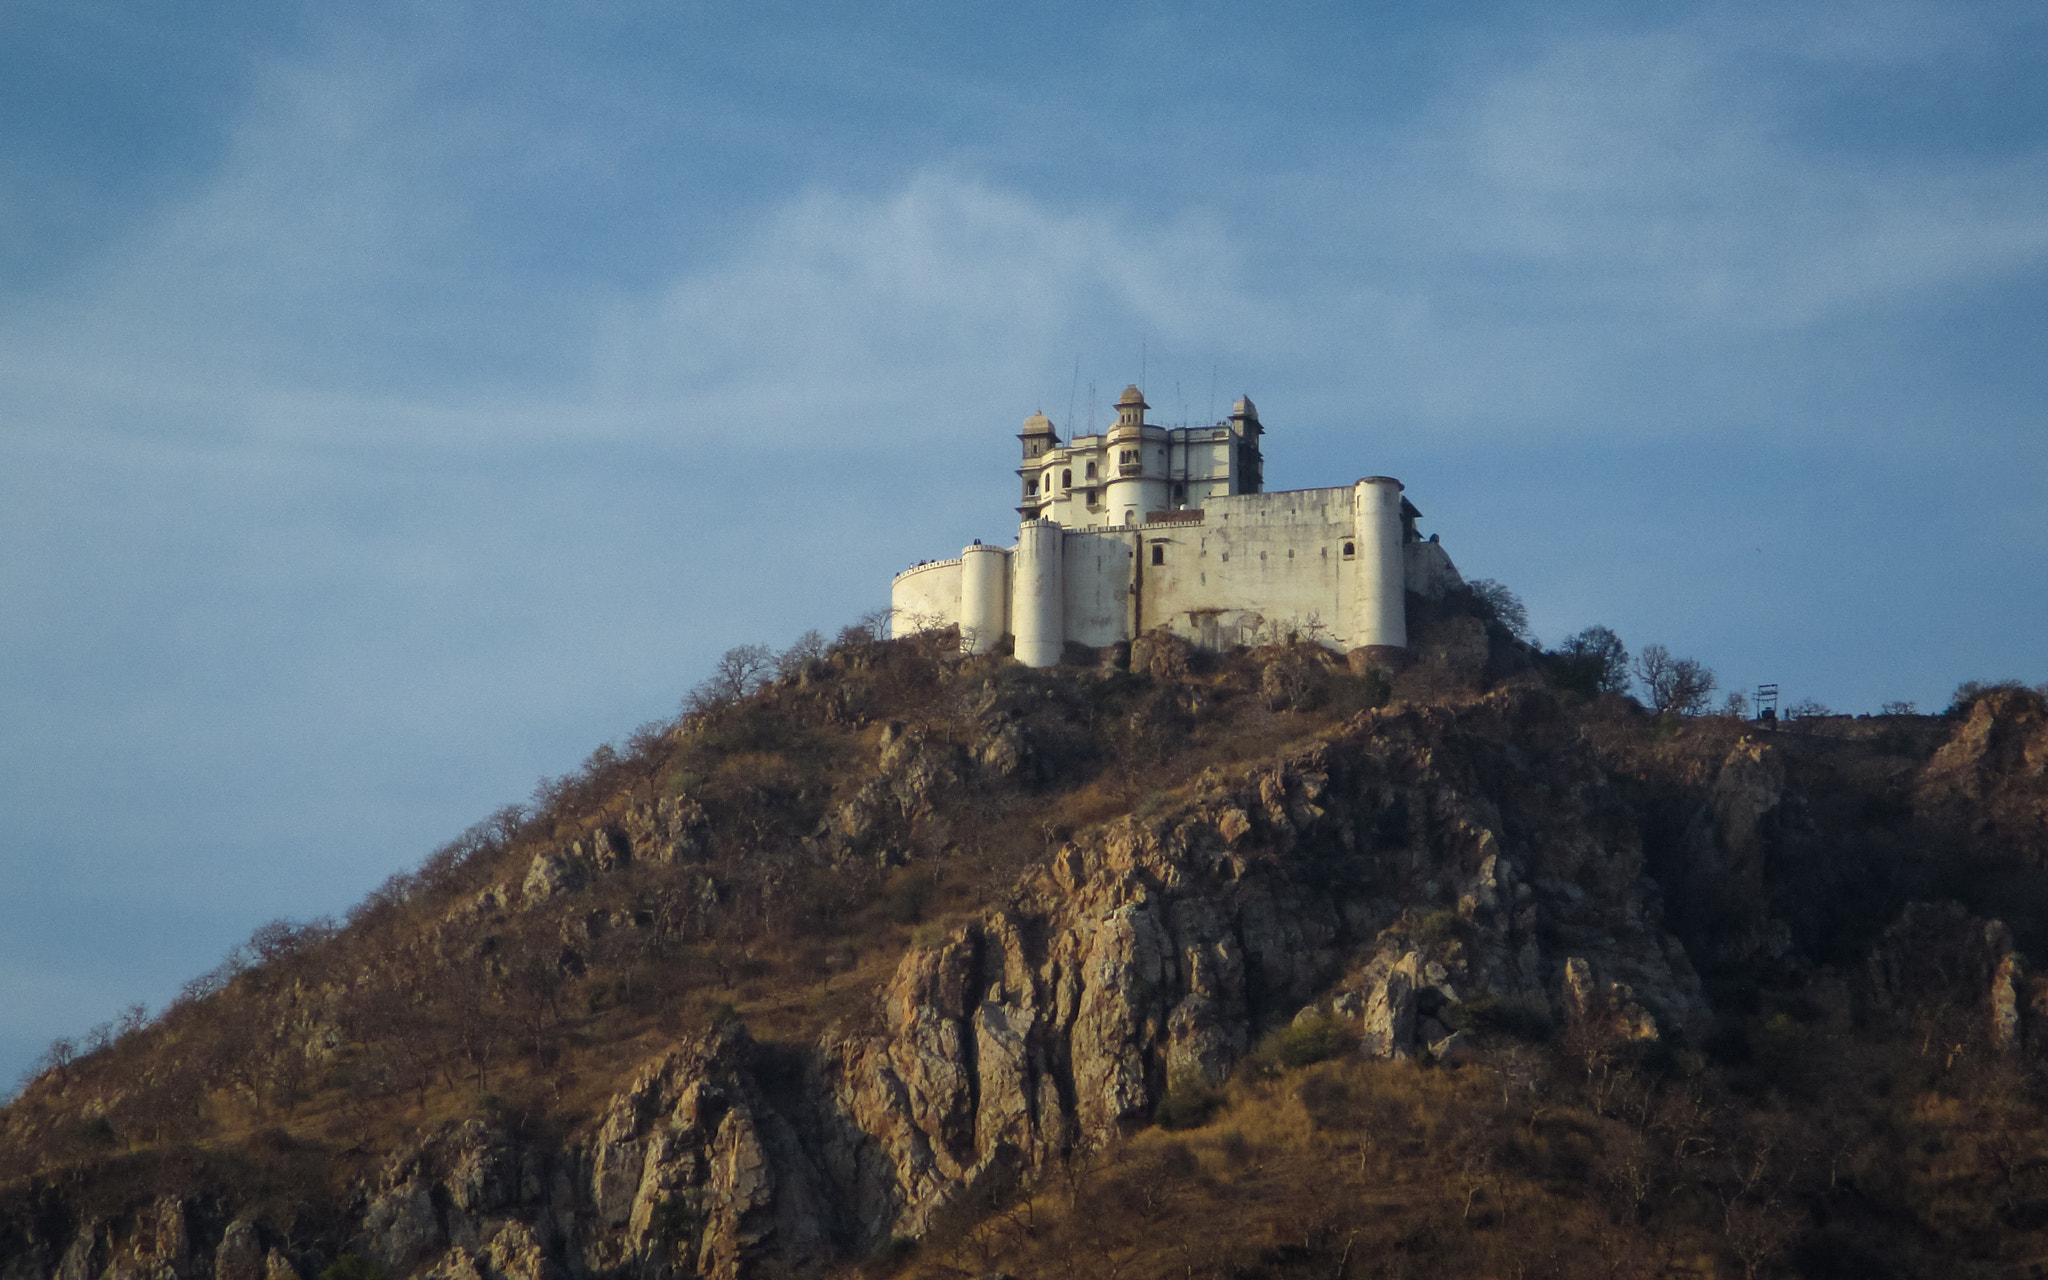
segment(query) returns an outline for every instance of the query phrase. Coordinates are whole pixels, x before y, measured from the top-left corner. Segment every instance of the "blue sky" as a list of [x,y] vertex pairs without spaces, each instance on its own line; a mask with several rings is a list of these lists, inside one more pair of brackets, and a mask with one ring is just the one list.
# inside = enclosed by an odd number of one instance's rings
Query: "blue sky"
[[134,1000],[157,1006],[265,919],[335,913],[463,827],[675,705],[727,646],[835,628],[884,603],[889,573],[977,538],[1007,539],[1016,426],[1042,407],[1064,430],[1144,371],[1156,421],[1201,420],[1247,391],[1263,410],[1273,488],[1398,475],[1464,571],[1516,588],[1547,642],[1595,621],[1707,661],[1731,688],[1766,680],[1847,711],[1905,698],[1936,709],[1963,678],[2048,678],[2048,10],[2020,4],[1245,6],[380,3],[155,5],[17,0],[0,12],[0,877],[0,1076]]

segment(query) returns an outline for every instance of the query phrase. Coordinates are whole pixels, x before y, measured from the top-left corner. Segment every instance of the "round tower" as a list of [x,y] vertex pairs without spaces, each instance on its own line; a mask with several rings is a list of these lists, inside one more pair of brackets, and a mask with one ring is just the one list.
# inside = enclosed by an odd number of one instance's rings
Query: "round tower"
[[1362,478],[1354,487],[1355,550],[1350,644],[1355,648],[1406,648],[1405,568],[1402,513],[1403,485],[1391,477]]
[[1008,628],[1009,568],[1010,554],[1002,548],[976,543],[962,551],[960,630],[962,651],[971,654],[985,654],[996,648]]
[[1063,657],[1065,641],[1063,560],[1064,530],[1057,522],[1031,519],[1021,524],[1012,563],[1012,614],[1016,660],[1029,667],[1055,666]]
[[1144,414],[1149,407],[1139,389],[1131,384],[1117,400],[1118,419],[1106,438],[1107,487],[1104,495],[1109,524],[1132,526],[1142,523],[1146,512],[1168,508],[1163,441],[1164,433],[1153,427],[1150,432],[1160,439],[1148,440]]

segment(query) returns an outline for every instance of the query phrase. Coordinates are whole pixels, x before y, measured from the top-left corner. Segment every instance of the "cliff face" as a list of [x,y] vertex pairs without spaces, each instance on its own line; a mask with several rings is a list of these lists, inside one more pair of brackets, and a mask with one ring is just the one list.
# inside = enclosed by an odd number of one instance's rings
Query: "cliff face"
[[[1631,753],[1659,750],[1650,727],[1567,708],[1537,685],[1362,712],[1249,760],[1214,764],[1123,799],[1124,812],[1063,832],[1048,824],[1043,854],[969,910],[923,928],[860,1007],[801,1036],[756,1039],[743,1012],[719,1007],[707,1024],[656,1039],[583,1117],[493,1111],[431,1123],[364,1162],[320,1162],[288,1196],[272,1178],[251,1193],[222,1167],[239,1143],[303,1152],[315,1144],[275,1130],[254,1139],[213,1138],[185,1165],[139,1151],[18,1183],[0,1220],[0,1280],[308,1278],[348,1254],[388,1273],[468,1279],[812,1273],[865,1257],[1089,1153],[1116,1149],[1178,1095],[1220,1089],[1276,1028],[1323,1028],[1358,1055],[1463,1069],[1508,1040],[1668,1054],[1707,1046],[1726,1026],[1666,912],[1649,856],[1718,896],[1709,943],[1722,976],[1782,971],[1802,945],[1770,903],[1780,870],[1831,857],[1780,746],[1722,721],[1669,748],[1693,763],[1651,778]],[[720,815],[688,795],[632,801],[590,832],[514,860],[445,919],[489,922],[493,940],[536,918],[565,921],[561,971],[598,965],[605,935],[641,931],[680,901],[712,914],[734,906],[699,864],[716,840]],[[954,730],[883,721],[870,760],[820,802],[809,845],[819,866],[884,868],[987,787],[1055,778],[1077,741],[1035,688],[1024,697],[984,690]],[[1864,1008],[1903,1010],[1938,989],[2002,1051],[2017,1051],[2031,1020],[2025,962],[2005,928],[1953,905],[1911,907],[1868,946],[1856,989]],[[1916,782],[1943,807],[2032,784],[2035,708],[1980,705]],[[1228,687],[1180,671],[1159,678],[1167,694],[1118,722],[1193,724]],[[634,866],[674,866],[680,889],[641,908],[583,909]],[[348,1033],[311,1012],[298,1022],[311,1042],[338,1043]],[[2027,831],[2024,805],[1996,808],[1998,831]],[[61,1106],[61,1091],[48,1082],[14,1108]],[[1661,825],[1648,810],[1676,798],[1689,812]],[[328,997],[301,991],[292,1007],[317,1011]]]

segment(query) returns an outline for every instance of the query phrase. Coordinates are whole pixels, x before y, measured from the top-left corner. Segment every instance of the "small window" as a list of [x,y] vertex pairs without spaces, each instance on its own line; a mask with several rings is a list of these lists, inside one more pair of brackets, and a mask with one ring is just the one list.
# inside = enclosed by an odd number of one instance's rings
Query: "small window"
[[1089,480],[1095,479],[1097,474],[1096,464],[1092,461],[1086,463],[1085,474],[1085,478]]
[[1071,469],[1064,469],[1061,474],[1062,488],[1071,488],[1073,483]]
[[1135,509],[1127,509],[1125,513],[1123,523],[1128,526],[1136,524]]
[[1035,478],[1026,482],[1026,497],[1036,496],[1038,489],[1038,483]]
[[1151,552],[1151,563],[1155,566],[1163,565],[1164,561],[1164,545],[1155,543],[1152,547]]
[[1355,543],[1348,541],[1342,544],[1342,557],[1347,560],[1355,558]]

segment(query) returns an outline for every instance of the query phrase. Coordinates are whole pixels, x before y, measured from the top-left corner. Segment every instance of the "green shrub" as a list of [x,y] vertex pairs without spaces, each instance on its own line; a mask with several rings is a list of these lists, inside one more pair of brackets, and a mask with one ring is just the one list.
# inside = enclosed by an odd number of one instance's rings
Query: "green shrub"
[[1430,912],[1414,921],[1410,934],[1417,940],[1423,942],[1444,942],[1465,937],[1470,932],[1470,925],[1455,908],[1445,907]]
[[689,1241],[701,1225],[701,1218],[696,1205],[690,1200],[680,1196],[670,1196],[657,1203],[648,1228],[655,1240],[664,1248],[672,1249]]
[[1302,1082],[1297,1095],[1310,1120],[1320,1130],[1338,1130],[1356,1127],[1357,1111],[1351,1089],[1345,1082],[1326,1073],[1314,1073]]
[[1159,1127],[1169,1130],[1195,1129],[1207,1124],[1224,1103],[1224,1095],[1196,1077],[1175,1081],[1155,1108],[1154,1121]]
[[905,925],[916,925],[924,921],[934,896],[935,886],[933,879],[925,875],[900,875],[893,880],[887,891],[888,914],[892,922]]
[[1318,1015],[1310,1019],[1291,1024],[1280,1032],[1279,1052],[1282,1064],[1291,1069],[1297,1069],[1356,1050],[1358,1038],[1341,1019],[1324,1015]]
[[1341,1019],[1321,1014],[1297,1021],[1266,1036],[1247,1058],[1246,1066],[1255,1077],[1273,1078],[1286,1070],[1295,1070],[1354,1051],[1357,1046],[1357,1037]]
[[358,1255],[345,1253],[339,1256],[334,1263],[320,1273],[320,1280],[389,1280],[388,1273],[382,1265]]
[[1331,712],[1343,719],[1367,710],[1383,707],[1392,699],[1392,685],[1381,668],[1368,668],[1365,674],[1358,676],[1337,674],[1330,677],[1328,691],[1328,705]]
[[1995,681],[1966,681],[1959,685],[1952,697],[1950,705],[1944,714],[1951,718],[1959,718],[1970,713],[1978,700],[1995,693],[2030,693],[2048,698],[2048,686],[2030,687],[2015,678]]
[[1439,1017],[1452,1029],[1476,1036],[1504,1035],[1532,1042],[1548,1040],[1553,1028],[1547,1011],[1519,1001],[1504,1001],[1489,994],[1450,1004]]

